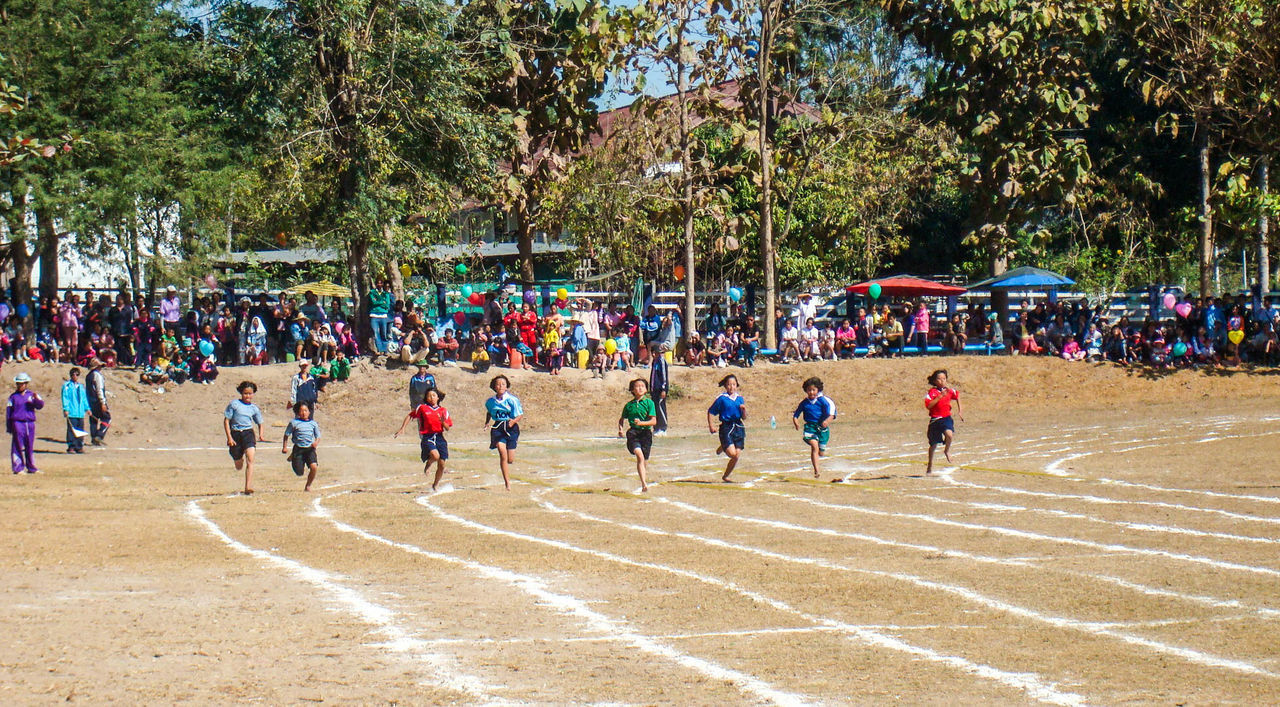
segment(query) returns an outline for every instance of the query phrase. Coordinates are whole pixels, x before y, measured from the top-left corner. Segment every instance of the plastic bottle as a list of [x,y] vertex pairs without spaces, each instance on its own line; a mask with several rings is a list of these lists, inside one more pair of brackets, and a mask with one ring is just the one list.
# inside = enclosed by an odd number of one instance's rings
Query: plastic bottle
[[769,420],[770,427],[771,429],[775,429],[777,428],[777,424],[775,416],[771,416]]

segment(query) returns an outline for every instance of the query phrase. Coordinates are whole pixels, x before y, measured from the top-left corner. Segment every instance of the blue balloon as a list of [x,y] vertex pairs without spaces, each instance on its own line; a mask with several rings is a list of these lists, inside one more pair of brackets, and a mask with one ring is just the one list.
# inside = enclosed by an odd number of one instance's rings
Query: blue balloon
[[742,297],[743,293],[739,288],[735,287],[731,287],[728,291],[728,296],[731,301],[736,302],[740,301]]
[[30,310],[28,305],[25,303],[21,303],[16,306],[16,311],[20,318],[26,318],[29,314]]
[[198,347],[200,352],[203,356],[208,356],[214,354],[214,346],[211,341],[201,340]]
[[755,58],[759,52],[760,46],[759,42],[756,40],[751,40],[746,43],[745,55],[749,58]]

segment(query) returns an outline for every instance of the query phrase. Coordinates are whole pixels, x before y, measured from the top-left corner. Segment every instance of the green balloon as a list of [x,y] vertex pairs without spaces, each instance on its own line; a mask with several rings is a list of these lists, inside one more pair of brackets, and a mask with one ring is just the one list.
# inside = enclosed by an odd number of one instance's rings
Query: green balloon
[[868,293],[871,299],[875,300],[879,298],[882,292],[882,286],[878,283],[872,283],[868,289]]
[[455,272],[460,275],[465,275],[468,269],[466,265],[462,263],[458,263],[454,268]]
[[473,292],[473,287],[469,284],[464,284],[461,288],[461,296],[464,298],[469,298]]

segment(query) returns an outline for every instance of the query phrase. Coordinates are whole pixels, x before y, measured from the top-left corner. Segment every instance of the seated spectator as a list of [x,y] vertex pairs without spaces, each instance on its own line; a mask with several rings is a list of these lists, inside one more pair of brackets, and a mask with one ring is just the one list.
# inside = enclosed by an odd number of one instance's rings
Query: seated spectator
[[1061,355],[1063,359],[1071,361],[1080,361],[1086,359],[1086,352],[1080,347],[1073,334],[1067,334],[1064,339]]
[[892,359],[904,352],[905,337],[902,325],[892,314],[886,314],[880,326],[880,333],[883,347]]
[[705,357],[706,347],[696,331],[691,331],[689,335],[689,340],[686,346],[684,354],[685,364],[692,367],[704,365],[705,361]]
[[424,331],[419,327],[415,327],[400,338],[398,347],[399,357],[402,363],[413,364],[426,359],[431,352],[429,339]]
[[781,332],[780,340],[779,363],[787,363],[791,360],[798,360],[801,358],[800,341],[800,333],[793,320],[787,319]]
[[1036,341],[1035,332],[1029,320],[1027,312],[1023,311],[1019,315],[1017,326],[1018,334],[1018,340],[1017,353],[1024,355],[1042,354],[1044,348]]
[[963,354],[968,340],[967,329],[961,315],[957,314],[952,317],[946,323],[943,344],[945,349],[952,354]]
[[808,318],[799,332],[798,337],[798,345],[801,359],[806,360],[818,360],[820,357],[820,332],[816,326],[813,318]]
[[[840,358],[850,358],[854,356],[858,345],[858,333],[848,319],[842,321],[840,327],[836,330],[835,335],[836,339],[834,347],[834,354]],[[859,309],[860,315],[865,316],[865,310]]]
[[460,344],[458,340],[455,336],[454,330],[446,328],[443,332],[432,345],[433,349],[436,351],[437,357],[442,366],[456,366],[459,352]]

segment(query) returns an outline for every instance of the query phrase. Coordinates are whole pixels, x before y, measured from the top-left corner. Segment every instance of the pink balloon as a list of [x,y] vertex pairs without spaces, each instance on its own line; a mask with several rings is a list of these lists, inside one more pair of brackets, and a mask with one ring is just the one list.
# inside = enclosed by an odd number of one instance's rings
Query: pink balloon
[[453,316],[454,321],[458,325],[463,325],[466,320],[466,315],[462,312],[456,312]]
[[1165,309],[1173,310],[1177,303],[1177,299],[1175,295],[1171,293],[1166,293],[1163,298],[1163,304]]
[[210,289],[217,289],[217,280],[215,274],[209,273],[203,280]]
[[1184,318],[1188,317],[1192,310],[1192,305],[1187,302],[1177,303],[1174,309],[1177,314],[1181,317]]

